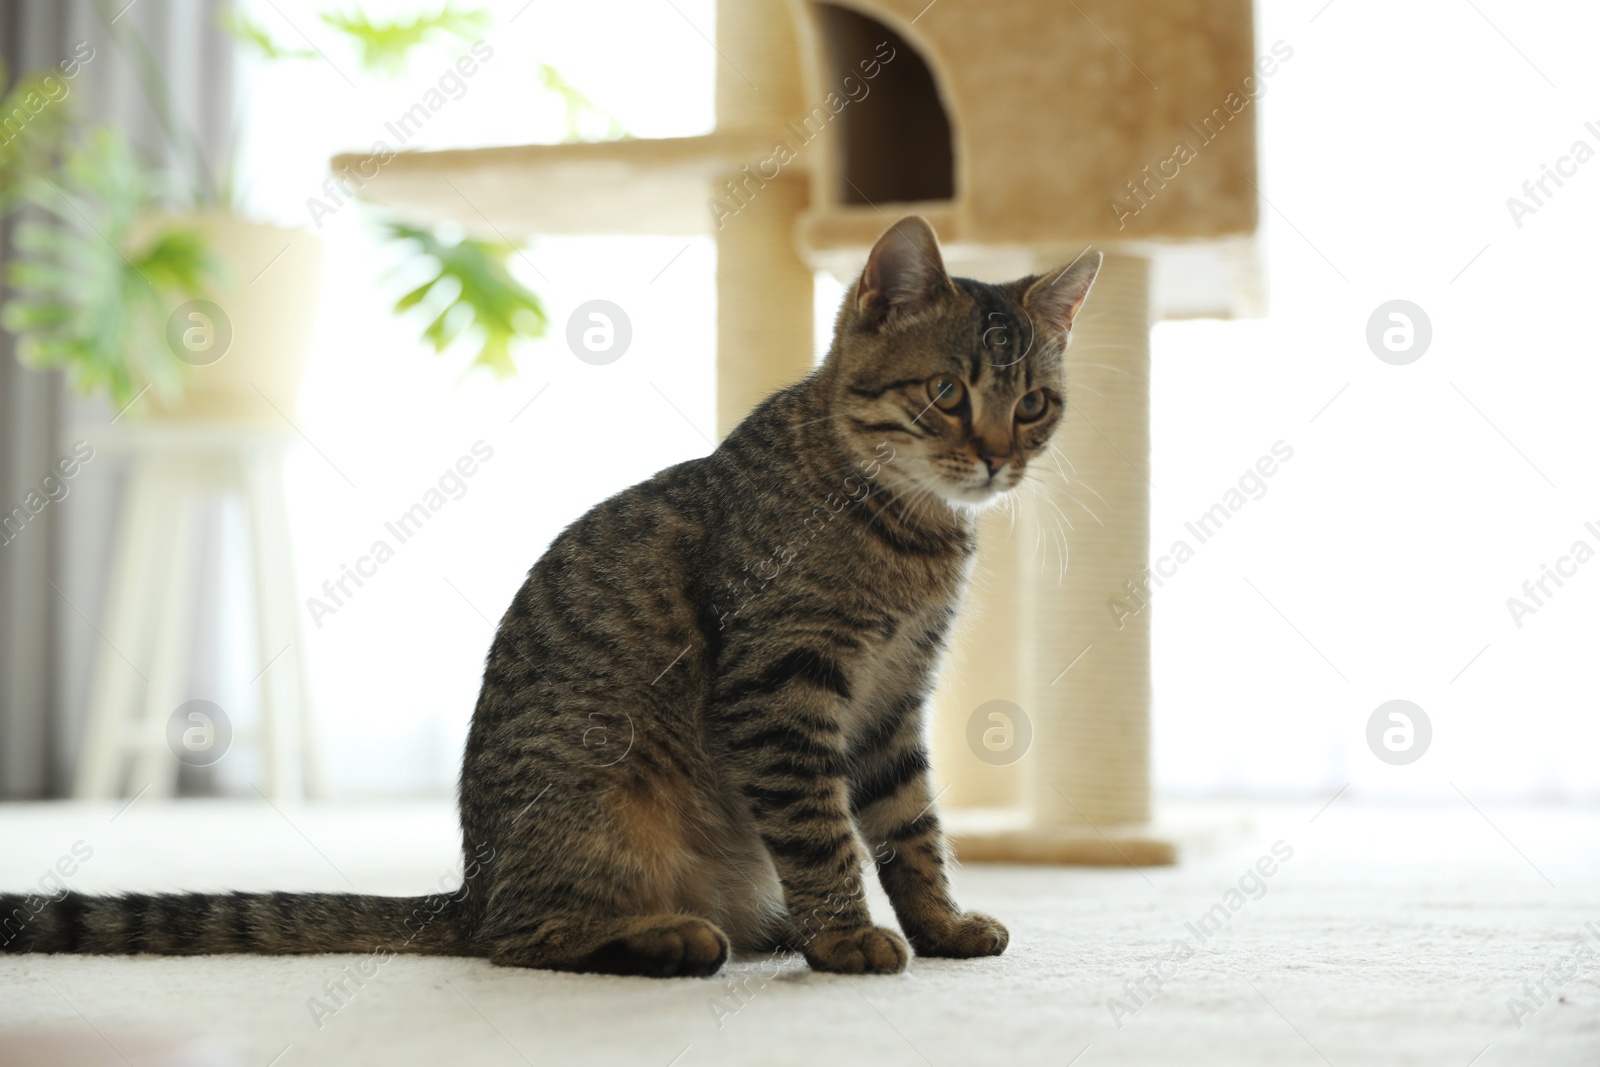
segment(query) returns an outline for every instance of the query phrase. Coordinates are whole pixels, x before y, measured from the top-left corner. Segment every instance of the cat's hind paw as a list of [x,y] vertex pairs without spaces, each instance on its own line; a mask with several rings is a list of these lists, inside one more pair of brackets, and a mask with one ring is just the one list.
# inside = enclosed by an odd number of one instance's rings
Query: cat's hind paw
[[595,951],[576,969],[606,973],[663,977],[704,977],[717,973],[731,952],[729,939],[717,926],[701,918],[669,915],[641,921],[634,930]]

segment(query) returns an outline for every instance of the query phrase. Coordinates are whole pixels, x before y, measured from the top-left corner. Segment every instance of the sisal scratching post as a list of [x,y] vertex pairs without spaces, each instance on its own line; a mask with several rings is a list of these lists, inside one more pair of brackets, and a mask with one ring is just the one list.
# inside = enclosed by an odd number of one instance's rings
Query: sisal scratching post
[[[1149,262],[1143,258],[1111,253],[1105,261],[1068,352],[1069,410],[1056,439],[1067,477],[1035,475],[1039,493],[1074,523],[1064,584],[1039,584],[1031,606],[1039,661],[1030,679],[1037,726],[1033,813],[1040,828],[1140,824],[1150,820],[1150,611],[1143,611],[1114,624],[1105,602],[1121,594],[1124,580],[1139,580],[1149,561]],[[1049,521],[1036,510],[1035,521]]]
[[1030,637],[1025,633],[1026,619],[1020,604],[1025,578],[1033,569],[1021,544],[1024,524],[1005,509],[993,508],[982,515],[979,525],[979,555],[934,700],[933,755],[944,806],[967,809],[1016,809],[1028,802],[1022,762],[1007,762],[1007,752],[997,752],[988,762],[969,743],[968,725],[975,711],[992,700],[1004,700],[1026,708],[1031,700],[1023,660]]
[[[1013,556],[1019,583],[1009,593],[1017,625],[1028,637],[1013,655],[986,633],[970,655],[1004,656],[1023,676],[1021,701],[1034,727],[1032,750],[1014,767],[1028,794],[1028,825],[1002,829],[955,821],[957,854],[962,860],[1146,865],[1174,862],[1175,848],[1150,827],[1150,650],[1148,609],[1123,620],[1120,629],[1105,605],[1110,596],[1124,596],[1123,581],[1138,581],[1148,560],[1150,263],[1142,257],[1108,253],[1068,352],[1069,411],[1055,439],[1059,464],[1032,474],[1033,491],[1019,498],[1018,535],[985,545],[985,553]],[[1069,551],[1064,578],[1059,578],[1050,554],[1033,549],[1063,535]]]
[[772,392],[805,376],[813,367],[813,274],[795,255],[792,237],[793,223],[805,203],[805,183],[798,179],[769,182],[717,236],[717,434],[723,437]]
[[[799,163],[783,168],[775,178],[765,179],[756,172],[759,159],[752,158],[746,166],[734,169],[710,193],[740,208],[736,213],[720,219],[717,231],[717,433],[723,437],[771,392],[806,375],[813,365],[813,273],[796,252],[794,234],[798,218],[809,204],[809,184]],[[716,106],[718,131],[746,131],[778,137],[786,123],[803,112],[800,69],[794,27],[784,0],[750,0],[724,5],[718,7]]]

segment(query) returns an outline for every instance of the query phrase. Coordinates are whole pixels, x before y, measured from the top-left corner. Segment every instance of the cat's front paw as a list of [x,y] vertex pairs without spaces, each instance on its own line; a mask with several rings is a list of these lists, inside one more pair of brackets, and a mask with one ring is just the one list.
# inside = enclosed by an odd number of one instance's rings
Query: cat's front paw
[[879,927],[867,927],[854,930],[818,933],[804,949],[804,954],[811,967],[818,971],[848,974],[890,974],[902,972],[908,963],[910,952],[904,939],[894,931]]
[[1008,945],[1009,935],[1007,928],[997,920],[981,913],[966,912],[951,918],[949,922],[933,928],[919,931],[911,936],[911,943],[919,956],[958,958],[969,958],[1002,954]]

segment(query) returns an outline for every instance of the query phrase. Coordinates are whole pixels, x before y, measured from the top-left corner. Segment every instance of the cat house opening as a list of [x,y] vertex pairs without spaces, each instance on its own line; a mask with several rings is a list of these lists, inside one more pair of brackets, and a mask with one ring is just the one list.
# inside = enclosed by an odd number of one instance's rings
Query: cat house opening
[[837,126],[837,199],[842,204],[950,200],[954,193],[954,156],[951,125],[927,62],[904,38],[878,20],[843,7],[825,3],[816,5],[825,87],[850,100],[832,121]]

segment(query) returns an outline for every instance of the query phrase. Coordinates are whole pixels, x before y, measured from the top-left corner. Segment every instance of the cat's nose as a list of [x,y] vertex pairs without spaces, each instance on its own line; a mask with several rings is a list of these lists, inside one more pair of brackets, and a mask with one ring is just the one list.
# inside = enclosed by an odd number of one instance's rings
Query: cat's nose
[[1011,459],[1009,449],[1003,452],[994,450],[985,442],[981,440],[975,443],[975,451],[979,459],[985,466],[991,478],[992,476]]

